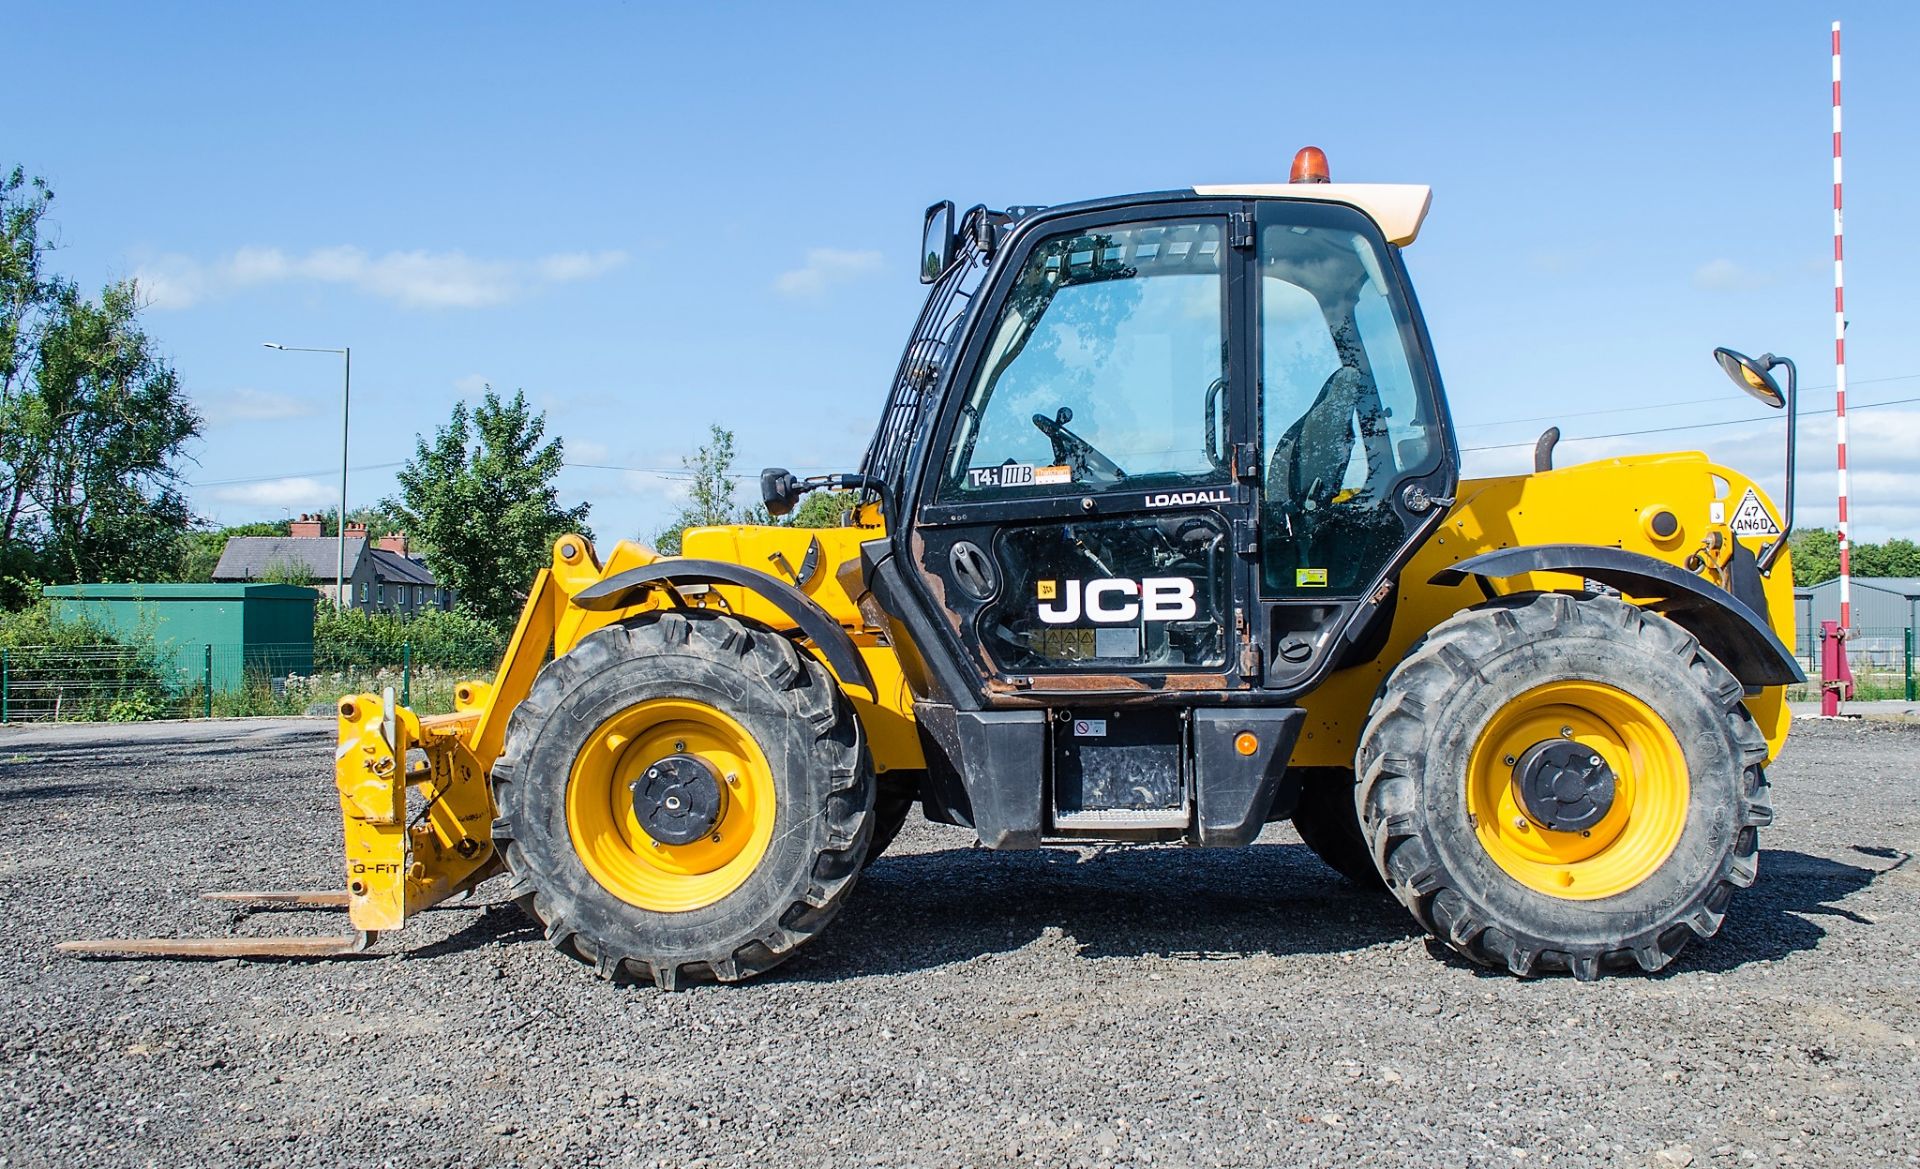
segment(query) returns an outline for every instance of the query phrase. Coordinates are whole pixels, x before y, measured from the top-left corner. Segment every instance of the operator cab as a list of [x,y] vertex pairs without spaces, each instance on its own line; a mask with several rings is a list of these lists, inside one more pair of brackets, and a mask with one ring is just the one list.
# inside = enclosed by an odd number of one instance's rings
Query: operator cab
[[[1389,630],[1397,571],[1443,521],[1458,475],[1458,455],[1425,331],[1399,253],[1417,234],[1429,202],[1427,187],[1331,184],[1323,155],[1309,149],[1288,184],[1202,187],[1043,208],[929,208],[919,268],[931,289],[860,474],[835,481],[868,489],[886,513],[888,536],[863,548],[864,582],[890,623],[928,754],[927,813],[974,826],[990,846],[1018,847],[1078,836],[1243,844],[1267,818],[1290,814],[1285,764],[1305,717],[1295,702],[1341,665],[1371,657]],[[781,480],[768,493],[771,508],[807,486]]]
[[985,705],[1030,704],[1046,693],[1187,694],[1180,701],[1270,700],[1306,691],[1390,609],[1392,572],[1439,519],[1457,476],[1457,458],[1422,324],[1398,254],[1416,236],[1429,199],[1426,187],[1328,184],[1324,157],[1310,147],[1290,184],[1210,187],[1003,213],[976,208],[956,222],[951,203],[929,209],[922,272],[934,287],[864,472],[895,487],[895,550],[913,563],[914,593],[969,673],[968,690]]

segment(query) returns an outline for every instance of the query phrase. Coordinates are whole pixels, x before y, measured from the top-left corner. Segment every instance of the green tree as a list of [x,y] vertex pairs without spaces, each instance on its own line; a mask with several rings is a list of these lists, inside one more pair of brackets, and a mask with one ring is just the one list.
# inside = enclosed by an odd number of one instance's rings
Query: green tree
[[690,474],[687,498],[675,516],[654,536],[654,548],[663,555],[678,555],[681,550],[683,533],[687,528],[745,522],[746,513],[736,503],[736,479],[731,470],[735,454],[733,432],[713,423],[709,429],[709,438],[692,456],[681,459]]
[[289,531],[289,523],[283,520],[217,528],[199,528],[183,534],[178,541],[178,561],[170,579],[184,583],[200,583],[210,581],[229,538],[247,536],[287,536]]
[[842,526],[858,501],[855,492],[822,489],[806,495],[786,520],[785,525],[798,528],[822,528]]
[[45,271],[50,245],[41,234],[52,191],[17,168],[0,181],[0,562],[16,604],[28,575],[59,582],[82,580],[127,581],[164,579],[172,574],[180,556],[180,539],[193,522],[176,466],[188,442],[200,433],[201,419],[188,400],[176,372],[138,323],[138,289],[130,281],[108,285],[98,301],[86,298],[73,283]]
[[1838,539],[1834,531],[1822,528],[1798,528],[1788,538],[1794,584],[1800,587],[1808,587],[1836,577],[1839,573]]
[[489,623],[503,627],[516,620],[525,590],[539,570],[550,562],[552,541],[569,531],[592,537],[585,523],[590,505],[560,506],[555,479],[565,460],[562,439],[545,440],[545,416],[527,403],[523,390],[504,401],[488,386],[479,405],[457,404],[447,425],[438,428],[431,441],[417,437],[415,456],[397,473],[402,496],[381,503],[420,548],[440,582],[458,591],[459,603]]
[[742,506],[737,501],[738,476],[733,471],[735,452],[733,431],[712,423],[708,440],[692,455],[681,460],[691,474],[687,500],[669,523],[655,534],[652,544],[661,555],[680,555],[684,530],[692,527],[743,524],[820,528],[840,525],[855,504],[853,493],[821,490],[808,494],[789,516],[776,520],[758,502]]
[[1881,543],[1856,544],[1851,550],[1851,570],[1856,577],[1903,577],[1920,576],[1920,549],[1912,540],[1897,538]]

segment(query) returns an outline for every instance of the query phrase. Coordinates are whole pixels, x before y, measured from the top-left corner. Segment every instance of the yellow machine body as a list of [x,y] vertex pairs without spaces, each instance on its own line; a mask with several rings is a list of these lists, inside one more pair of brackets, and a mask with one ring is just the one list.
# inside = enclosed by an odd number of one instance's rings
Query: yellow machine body
[[[652,590],[622,608],[593,611],[571,600],[595,583],[661,559],[639,543],[619,542],[602,562],[583,538],[569,535],[556,542],[553,563],[534,580],[521,619],[494,680],[458,686],[454,714],[422,717],[368,693],[341,702],[336,773],[344,818],[349,905],[355,927],[372,933],[398,929],[410,915],[463,891],[499,870],[489,830],[494,811],[486,776],[502,749],[508,718],[529,691],[541,666],[594,631],[675,602],[662,590]],[[1302,767],[1350,767],[1370,705],[1387,674],[1419,638],[1450,615],[1485,599],[1477,584],[1434,585],[1433,574],[1479,553],[1530,544],[1575,543],[1624,549],[1667,561],[1726,588],[1736,538],[1728,523],[1752,481],[1694,452],[1607,459],[1533,474],[1463,481],[1444,527],[1418,551],[1393,586],[1399,593],[1390,632],[1374,658],[1338,671],[1301,702],[1310,716],[1290,762]],[[875,692],[839,679],[861,723],[878,775],[925,768],[910,692],[896,649],[859,603],[858,545],[883,534],[869,508],[847,527],[819,529],[740,525],[691,529],[684,534],[683,556],[750,567],[790,579],[847,632],[875,682]],[[786,613],[750,588],[718,584],[678,589],[682,603],[721,610],[777,630],[795,631]],[[1774,632],[1789,646],[1795,643],[1790,564],[1784,552],[1763,582]],[[1774,755],[1789,725],[1783,687],[1767,687],[1745,700]],[[1502,591],[1580,589],[1584,582],[1566,574],[1536,573],[1501,582]],[[1654,517],[1666,511],[1679,521],[1671,536],[1658,536]],[[1763,541],[1745,541],[1756,554]]]

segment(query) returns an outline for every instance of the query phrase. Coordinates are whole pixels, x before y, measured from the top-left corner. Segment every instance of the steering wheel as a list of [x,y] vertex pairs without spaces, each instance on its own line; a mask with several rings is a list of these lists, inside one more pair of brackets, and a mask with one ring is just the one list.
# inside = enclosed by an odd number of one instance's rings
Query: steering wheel
[[1032,414],[1032,423],[1051,441],[1055,462],[1073,467],[1075,480],[1118,482],[1127,478],[1127,473],[1109,458],[1065,426],[1073,417],[1072,409],[1061,406],[1052,419],[1042,414]]

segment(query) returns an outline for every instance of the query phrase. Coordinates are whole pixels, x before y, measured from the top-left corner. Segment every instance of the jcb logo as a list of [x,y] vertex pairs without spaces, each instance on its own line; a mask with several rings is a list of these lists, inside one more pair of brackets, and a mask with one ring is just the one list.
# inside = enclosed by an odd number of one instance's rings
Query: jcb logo
[[1124,624],[1139,621],[1172,621],[1193,619],[1197,613],[1195,581],[1187,578],[1146,578],[1140,581],[1122,578],[1106,578],[1084,582],[1077,580],[1037,582],[1036,595],[1043,602],[1037,606],[1041,620],[1049,624],[1071,624],[1084,618],[1095,623]]

